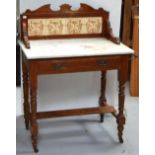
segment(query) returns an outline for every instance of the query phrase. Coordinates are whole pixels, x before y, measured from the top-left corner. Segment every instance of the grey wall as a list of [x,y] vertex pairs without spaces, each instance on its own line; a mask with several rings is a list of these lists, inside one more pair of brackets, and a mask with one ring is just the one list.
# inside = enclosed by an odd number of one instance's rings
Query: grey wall
[[[94,106],[98,104],[98,100],[100,89],[100,73],[98,72],[91,72],[87,73],[80,73],[70,74],[56,75],[40,76],[38,82],[38,110],[40,111],[60,108],[62,109],[67,108],[84,107],[86,102],[88,103],[89,101],[90,106]],[[110,19],[113,30],[115,35],[119,36],[120,19],[121,1],[122,0],[62,0],[32,0],[21,0],[20,3],[20,12],[22,13],[27,9],[35,9],[45,4],[52,4],[52,8],[58,9],[58,6],[62,4],[63,3],[67,3],[71,4],[74,8],[78,8],[80,3],[81,2],[89,4],[95,8],[102,7],[107,10],[110,11]],[[114,100],[116,103],[117,93],[117,82],[116,71],[109,71],[107,77],[107,91],[108,103],[114,104]],[[22,113],[22,109],[21,111],[17,111],[17,115]]]
[[120,18],[121,0],[32,0],[20,0],[20,12],[24,12],[25,10],[29,8],[30,9],[35,9],[43,5],[47,4],[51,4],[52,6],[52,8],[58,9],[60,4],[66,3],[70,4],[74,7],[72,8],[78,8],[80,3],[84,3],[89,4],[95,8],[102,7],[107,10],[110,11],[111,15],[110,16],[111,22],[114,32],[117,36],[119,35],[120,19]]

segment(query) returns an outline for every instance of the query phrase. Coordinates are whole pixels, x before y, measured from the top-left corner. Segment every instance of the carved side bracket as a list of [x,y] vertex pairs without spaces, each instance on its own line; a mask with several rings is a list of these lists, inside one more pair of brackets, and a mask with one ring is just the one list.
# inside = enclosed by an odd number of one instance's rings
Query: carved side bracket
[[26,27],[26,23],[24,21],[22,27],[23,25],[23,41],[26,48],[30,49],[30,44],[28,38],[28,33]]
[[107,21],[107,32],[105,36],[110,40],[115,43],[118,44],[120,44],[120,39],[114,36],[111,26],[110,21],[109,23],[109,18]]

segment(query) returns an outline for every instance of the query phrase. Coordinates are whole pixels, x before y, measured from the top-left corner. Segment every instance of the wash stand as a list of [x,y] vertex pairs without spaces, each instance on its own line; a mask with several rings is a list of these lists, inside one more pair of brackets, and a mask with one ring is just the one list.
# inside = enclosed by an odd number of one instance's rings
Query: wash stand
[[[133,52],[131,49],[120,43],[119,39],[113,36],[109,21],[109,13],[101,8],[95,9],[90,6],[85,4],[81,4],[79,9],[73,10],[70,5],[66,4],[60,6],[60,10],[56,11],[52,10],[50,5],[46,5],[34,10],[28,10],[21,15],[21,34],[19,43],[22,50],[22,63],[23,79],[24,101],[24,114],[26,129],[31,129],[32,146],[35,152],[38,152],[37,144],[38,130],[38,126],[37,119],[81,115],[96,114],[100,114],[100,121],[103,123],[104,113],[111,113],[116,120],[118,128],[118,136],[120,143],[123,143],[122,135],[125,122],[125,117],[123,113],[124,109],[124,103],[125,97],[124,92],[125,88],[125,84],[128,79],[128,69],[129,61]],[[97,107],[62,110],[57,111],[37,112],[37,90],[38,76],[45,74],[58,74],[78,72],[86,72],[89,71],[101,71],[101,92],[99,100],[99,106]],[[118,70],[119,94],[118,109],[115,109],[112,105],[108,105],[105,97],[106,73],[109,70]],[[30,97],[30,103],[28,102]]]

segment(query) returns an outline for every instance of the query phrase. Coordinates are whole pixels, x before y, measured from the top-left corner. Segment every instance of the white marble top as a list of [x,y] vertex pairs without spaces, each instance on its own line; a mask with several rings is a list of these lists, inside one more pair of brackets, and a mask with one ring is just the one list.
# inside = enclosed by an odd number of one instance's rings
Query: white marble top
[[57,39],[51,40],[53,39],[47,40],[36,40],[30,41],[30,49],[25,48],[25,45],[20,41],[19,40],[19,44],[25,54],[28,59],[39,59],[52,58],[71,57],[93,56],[108,55],[113,55],[128,54],[132,54],[133,52],[134,51],[123,44],[118,45],[106,39],[102,38],[91,38],[83,39],[79,38],[81,39]]

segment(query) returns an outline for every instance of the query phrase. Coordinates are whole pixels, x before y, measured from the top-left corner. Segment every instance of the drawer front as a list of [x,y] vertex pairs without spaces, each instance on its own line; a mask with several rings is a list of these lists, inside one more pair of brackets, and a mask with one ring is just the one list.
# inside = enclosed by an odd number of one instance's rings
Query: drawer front
[[38,72],[39,74],[58,73],[77,72],[88,71],[103,70],[107,70],[114,69],[119,67],[120,61],[121,60],[119,56],[108,57],[108,56],[106,57],[96,57],[90,58],[92,57],[84,58],[72,58],[62,59],[44,60],[40,60],[38,63]]

